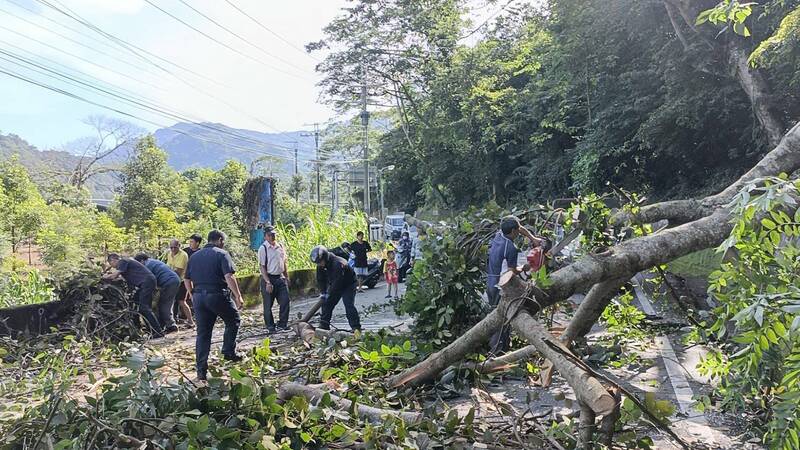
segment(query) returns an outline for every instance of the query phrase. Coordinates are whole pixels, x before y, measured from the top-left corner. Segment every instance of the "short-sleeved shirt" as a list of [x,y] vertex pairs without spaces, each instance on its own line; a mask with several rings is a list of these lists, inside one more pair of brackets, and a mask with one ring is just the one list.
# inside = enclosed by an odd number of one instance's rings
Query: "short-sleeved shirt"
[[187,254],[188,259],[189,258],[195,253],[199,251],[201,249],[194,250],[190,247],[187,247],[182,250]]
[[147,282],[155,284],[156,280],[152,272],[145,267],[144,265],[132,258],[121,258],[116,269],[117,269],[128,284],[137,287],[141,286]]
[[368,241],[361,242],[355,241],[351,245],[351,250],[355,257],[355,267],[363,268],[368,266],[368,252],[373,251]]
[[185,275],[185,279],[191,280],[195,289],[203,289],[211,291],[222,290],[226,288],[225,275],[235,273],[235,267],[228,252],[212,244],[208,244],[201,249],[193,254],[190,258]]
[[271,245],[266,241],[259,247],[258,254],[258,259],[260,266],[266,266],[267,272],[271,275],[282,275],[287,268],[286,268],[288,255],[285,249],[281,244],[276,242],[276,245]]
[[144,263],[145,267],[155,276],[158,286],[161,287],[173,284],[180,283],[180,279],[176,272],[174,271],[166,264],[157,259],[149,258]]
[[166,263],[172,270],[176,271],[181,269],[185,270],[187,266],[189,257],[187,253],[183,250],[179,250],[177,254],[173,254],[171,250],[167,252]]
[[498,232],[490,243],[487,270],[487,287],[492,288],[496,287],[502,274],[508,270],[508,267],[516,267],[517,263],[519,250],[516,247],[514,243],[501,232]]

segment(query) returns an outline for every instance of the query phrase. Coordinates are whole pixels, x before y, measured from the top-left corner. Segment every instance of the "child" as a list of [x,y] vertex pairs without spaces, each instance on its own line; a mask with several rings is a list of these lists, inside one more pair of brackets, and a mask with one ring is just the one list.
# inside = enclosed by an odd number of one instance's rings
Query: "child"
[[385,298],[392,298],[392,287],[394,287],[395,297],[396,299],[399,296],[398,291],[399,288],[398,283],[398,268],[397,263],[395,260],[395,252],[391,250],[387,252],[387,261],[385,267],[385,275],[388,288],[388,293]]

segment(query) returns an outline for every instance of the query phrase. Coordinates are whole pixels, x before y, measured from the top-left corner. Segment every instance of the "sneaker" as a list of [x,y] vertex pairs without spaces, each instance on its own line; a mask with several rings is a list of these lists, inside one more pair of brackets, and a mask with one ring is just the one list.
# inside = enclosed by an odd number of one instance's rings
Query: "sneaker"
[[286,325],[278,325],[277,327],[277,331],[281,332],[282,331],[288,331],[291,329]]
[[389,294],[390,295],[386,295],[385,298],[388,299],[392,298],[393,297]]
[[164,331],[164,334],[168,334],[173,333],[178,331],[178,329],[177,325],[172,325],[167,327],[166,327]]
[[277,332],[276,327],[267,327],[267,333],[270,334],[275,334]]
[[241,361],[245,358],[243,356],[237,353],[232,353],[234,354],[225,354],[224,353],[223,358],[228,361],[237,362]]

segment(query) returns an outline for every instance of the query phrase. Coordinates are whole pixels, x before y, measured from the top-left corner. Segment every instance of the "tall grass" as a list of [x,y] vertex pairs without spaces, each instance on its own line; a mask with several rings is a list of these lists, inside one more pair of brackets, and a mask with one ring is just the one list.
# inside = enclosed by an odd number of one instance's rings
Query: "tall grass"
[[329,208],[314,206],[308,206],[302,225],[298,227],[293,224],[277,223],[278,239],[287,248],[289,270],[314,268],[309,256],[311,249],[317,245],[324,245],[329,248],[337,246],[344,242],[351,242],[355,240],[356,233],[361,230],[367,234],[367,223],[365,215],[360,212],[346,212],[341,210],[331,218]]
[[38,270],[32,270],[28,273],[10,272],[4,280],[0,281],[0,308],[40,303],[51,301],[55,299],[53,288],[39,272]]

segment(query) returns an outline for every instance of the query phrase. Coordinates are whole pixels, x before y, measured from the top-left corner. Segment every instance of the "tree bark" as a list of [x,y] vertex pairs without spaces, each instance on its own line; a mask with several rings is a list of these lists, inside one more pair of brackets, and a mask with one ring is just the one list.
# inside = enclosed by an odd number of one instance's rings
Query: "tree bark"
[[492,373],[506,370],[516,366],[518,362],[529,359],[538,353],[537,349],[532,345],[528,345],[517,350],[498,357],[489,359],[483,362],[469,362],[461,365],[462,368],[472,369],[484,374]]
[[629,277],[624,276],[611,280],[602,282],[594,285],[579,306],[561,337],[561,341],[569,348],[575,340],[584,336],[589,332],[609,303],[616,295],[621,287]]
[[735,195],[747,185],[760,178],[770,176],[776,176],[783,172],[789,174],[800,169],[800,121],[785,134],[778,144],[753,167],[736,181],[719,193],[700,199],[677,200],[658,203],[642,207],[636,215],[631,215],[626,212],[619,212],[611,218],[612,223],[623,223],[627,221],[635,221],[639,223],[653,223],[663,219],[673,222],[683,223],[695,220],[711,214],[717,209],[731,201]]
[[[733,225],[728,221],[728,212],[723,210],[696,221],[650,235],[626,241],[598,255],[588,255],[572,264],[549,275],[551,284],[548,288],[534,292],[537,310],[564,300],[573,294],[605,280],[620,278],[670,261],[695,251],[719,245],[731,231]],[[499,307],[450,345],[390,380],[390,385],[394,387],[406,384],[418,385],[431,380],[440,372],[480,346],[504,323]],[[509,300],[504,290],[501,304]]]
[[[435,353],[416,365],[389,379],[388,383],[392,388],[404,385],[415,386],[428,382],[453,363],[461,359],[467,354],[480,348],[503,323],[504,317],[495,309],[482,320],[466,333],[444,348]],[[505,297],[501,302],[505,302]]]
[[[393,416],[401,419],[408,424],[413,424],[419,422],[422,418],[422,414],[417,412],[398,411],[373,407],[355,403],[356,412],[360,418],[376,423],[384,421],[386,416]],[[278,394],[280,399],[285,401],[297,396],[305,397],[310,403],[314,404],[320,401],[326,392],[326,391],[316,387],[289,382],[281,385],[278,390]],[[342,398],[334,394],[328,393],[332,402],[340,409],[350,411],[353,407],[353,402],[349,400]]]
[[300,322],[304,322],[308,323],[316,314],[322,306],[324,299],[320,298],[306,313],[301,319]]
[[785,125],[771,99],[772,93],[767,81],[759,70],[750,66],[747,54],[739,45],[732,44],[728,51],[729,63],[736,71],[737,79],[748,98],[754,113],[766,136],[768,144],[772,147],[777,146],[784,134]]
[[598,415],[605,415],[612,412],[615,402],[613,398],[599,381],[559,353],[553,350],[547,342],[557,345],[565,351],[570,351],[547,331],[545,327],[533,319],[527,311],[520,311],[512,323],[516,331],[527,340],[546,358],[551,361],[554,367],[573,389],[579,401],[592,409]]

